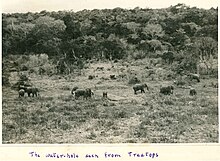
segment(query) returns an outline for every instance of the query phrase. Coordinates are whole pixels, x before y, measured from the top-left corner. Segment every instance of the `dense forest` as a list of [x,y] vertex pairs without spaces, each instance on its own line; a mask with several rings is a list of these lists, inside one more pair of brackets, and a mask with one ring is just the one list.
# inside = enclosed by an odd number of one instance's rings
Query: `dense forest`
[[133,9],[127,9],[117,8],[113,9],[91,10],[84,10],[76,12],[68,11],[48,12],[44,10],[39,13],[24,13],[2,14],[3,56],[12,55],[25,55],[46,53],[50,58],[57,57],[63,57],[67,64],[75,63],[78,58],[85,60],[93,59],[94,58],[103,60],[104,59],[110,60],[121,59],[141,59],[147,57],[162,57],[163,53],[168,52],[174,53],[174,60],[181,62],[178,67],[195,73],[199,62],[206,64],[207,68],[212,68],[213,60],[217,58],[218,24],[218,8],[212,8],[207,10],[194,7],[191,8],[184,4],[177,4],[177,5],[162,9],[151,9],[147,8],[143,9],[138,7]]

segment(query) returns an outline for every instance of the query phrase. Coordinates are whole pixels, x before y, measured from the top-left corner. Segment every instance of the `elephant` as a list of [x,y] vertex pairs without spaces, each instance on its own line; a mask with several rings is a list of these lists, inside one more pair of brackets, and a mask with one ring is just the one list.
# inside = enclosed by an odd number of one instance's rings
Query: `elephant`
[[174,87],[172,86],[169,86],[165,87],[161,87],[160,89],[160,93],[167,95],[173,94]]
[[83,98],[88,99],[86,98],[90,98],[93,96],[91,95],[95,95],[94,94],[90,88],[86,88],[88,89],[76,89],[75,92],[75,98],[77,99],[82,96]]
[[74,90],[75,91],[80,88],[76,86],[72,88],[74,89],[71,90],[71,94],[74,94]]
[[103,92],[103,98],[107,98],[107,92]]
[[30,97],[32,93],[32,97],[37,96],[35,97],[39,96],[39,89],[35,87],[27,87],[26,86],[25,91],[28,95],[28,97]]
[[21,89],[18,91],[19,97],[24,97],[25,93],[25,90],[23,89]]
[[197,94],[196,90],[193,88],[191,88],[190,91],[190,95],[192,96]]
[[141,93],[145,93],[144,87],[145,88],[146,87],[149,92],[149,89],[147,85],[148,84],[136,84],[133,86],[134,94],[137,94],[137,90],[138,92],[140,89]]

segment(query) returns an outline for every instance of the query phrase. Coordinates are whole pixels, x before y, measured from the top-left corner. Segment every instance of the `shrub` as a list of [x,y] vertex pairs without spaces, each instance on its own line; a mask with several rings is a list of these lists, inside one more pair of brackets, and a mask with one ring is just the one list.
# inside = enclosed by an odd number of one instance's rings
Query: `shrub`
[[96,77],[93,75],[89,75],[88,78],[90,80],[94,79]]
[[22,65],[21,69],[19,70],[24,71],[28,71],[29,68],[25,65]]
[[146,54],[142,51],[136,51],[132,53],[132,58],[136,60],[138,59],[142,59],[146,57]]
[[35,73],[35,70],[34,69],[30,69],[29,72],[30,73]]
[[38,71],[39,75],[41,75],[45,74],[46,70],[44,68],[40,67]]
[[134,84],[142,82],[135,76],[134,76],[130,78],[128,84]]
[[29,61],[27,63],[29,67],[36,67],[41,66],[47,63],[48,63],[48,55],[46,54],[42,54],[38,55],[30,55],[29,57]]
[[42,66],[43,65],[49,63],[48,57],[49,58],[47,54],[41,54],[37,56],[39,57],[38,58]]
[[44,73],[47,75],[49,75],[49,76],[57,72],[56,71],[56,70],[54,65],[49,63],[46,63],[48,64],[44,64],[41,68],[43,69],[41,69],[43,72]]

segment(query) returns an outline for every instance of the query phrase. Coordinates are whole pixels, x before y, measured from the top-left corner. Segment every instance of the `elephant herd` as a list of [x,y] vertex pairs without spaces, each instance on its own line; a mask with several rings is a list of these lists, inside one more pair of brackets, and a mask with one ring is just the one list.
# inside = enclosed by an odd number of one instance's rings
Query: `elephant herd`
[[[141,93],[145,93],[144,87],[145,89],[146,87],[149,92],[149,89],[146,83],[142,84],[136,84],[133,86],[134,94],[137,94],[137,90],[138,92],[140,89]],[[160,89],[160,93],[166,95],[174,94],[173,93],[174,87],[172,86],[167,86],[165,87],[161,87]]]
[[18,90],[19,97],[24,97],[24,96],[26,92],[29,98],[32,94],[32,97],[37,96],[35,97],[39,96],[39,89],[35,87],[33,87],[27,86],[27,87],[22,85],[20,86],[19,87],[19,92]]
[[[27,93],[28,97],[33,96],[31,97],[39,96],[39,89],[35,87],[33,87],[21,85],[20,87],[19,85],[19,89],[18,91],[19,97],[24,97],[25,93]],[[75,99],[82,97],[86,99],[91,98],[93,94],[94,95],[93,91],[89,88],[83,89],[79,89],[78,87],[74,87],[71,92],[71,94],[75,96]],[[139,90],[141,93],[145,93],[145,87],[149,92],[149,89],[146,83],[142,83],[144,84],[136,84],[133,86],[134,94],[136,95]],[[174,94],[173,93],[174,88],[171,84],[170,86],[162,87],[160,89],[160,93],[166,95]],[[196,90],[193,88],[191,88],[189,94],[192,96],[197,94]],[[200,82],[199,77],[196,75],[191,75],[191,78],[194,79],[195,79],[199,82]],[[103,92],[103,98],[107,98],[107,92]]]
[[[77,88],[79,87],[74,87],[71,92],[71,94],[75,95],[75,98],[78,99],[80,97],[82,97],[86,99],[89,98],[91,98],[94,94],[90,88],[82,89]],[[134,94],[136,95],[139,90],[141,93],[145,93],[145,87],[149,92],[149,89],[146,83],[142,84],[136,84],[133,86]],[[174,88],[171,84],[170,86],[162,87],[160,89],[160,93],[166,95],[174,94],[173,93]],[[191,88],[189,94],[192,96],[197,94],[196,90],[193,88]],[[105,91],[102,96],[104,97],[102,98],[107,98],[107,92]]]
[[[75,87],[71,90],[71,94],[75,96],[75,99],[82,97],[85,99],[91,98],[94,93],[90,88],[82,89],[77,88],[79,87]],[[19,90],[18,91],[19,97],[24,97],[25,93],[27,93],[28,97],[33,96],[31,97],[39,96],[39,89],[35,87],[31,87],[19,86]],[[133,86],[134,94],[136,95],[139,90],[141,93],[145,93],[145,87],[149,92],[149,89],[146,83],[142,84],[136,84]],[[160,89],[160,93],[166,95],[174,94],[173,93],[174,88],[171,84],[171,86],[161,87]],[[192,96],[197,94],[196,90],[193,88],[191,88],[189,94]],[[107,98],[107,92],[103,92],[103,98]]]

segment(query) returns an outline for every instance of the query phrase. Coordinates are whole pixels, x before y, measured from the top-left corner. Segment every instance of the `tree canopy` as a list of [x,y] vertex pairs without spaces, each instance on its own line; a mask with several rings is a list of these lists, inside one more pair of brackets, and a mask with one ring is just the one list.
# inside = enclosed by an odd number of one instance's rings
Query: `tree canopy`
[[81,57],[88,59],[94,58],[121,59],[128,57],[133,52],[139,52],[146,56],[150,53],[170,51],[175,52],[185,51],[187,46],[192,43],[200,54],[194,53],[198,56],[209,54],[216,57],[217,53],[218,29],[218,9],[211,8],[207,10],[194,7],[190,8],[184,4],[176,4],[178,5],[162,9],[137,8],[131,9],[116,8],[114,9],[104,9],[84,10],[76,12],[68,11],[48,12],[44,10],[39,13],[24,13],[2,14],[3,57],[9,54],[47,53],[50,56],[61,56],[65,53],[68,58]]

